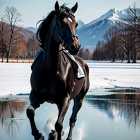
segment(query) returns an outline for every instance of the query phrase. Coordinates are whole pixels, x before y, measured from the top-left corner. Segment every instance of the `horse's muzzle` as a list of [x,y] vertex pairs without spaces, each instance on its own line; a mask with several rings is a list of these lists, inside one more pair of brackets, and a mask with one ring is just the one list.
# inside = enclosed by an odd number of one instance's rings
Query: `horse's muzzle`
[[79,51],[81,47],[81,46],[82,45],[78,44],[74,43],[76,44],[72,43],[69,47],[69,51],[72,55],[76,55]]

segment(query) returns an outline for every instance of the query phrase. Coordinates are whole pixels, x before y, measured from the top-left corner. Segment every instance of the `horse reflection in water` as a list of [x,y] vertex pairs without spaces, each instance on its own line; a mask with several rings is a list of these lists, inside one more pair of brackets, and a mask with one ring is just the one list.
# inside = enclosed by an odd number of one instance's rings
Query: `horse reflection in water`
[[77,23],[73,14],[77,11],[78,6],[77,2],[71,9],[64,5],[59,7],[58,1],[55,4],[55,10],[51,12],[43,22],[41,23],[37,32],[37,35],[43,49],[43,53],[40,55],[35,64],[31,76],[31,85],[32,89],[30,95],[30,105],[27,109],[27,115],[30,121],[32,132],[33,137],[34,136],[35,140],[44,139],[44,136],[37,130],[34,119],[35,109],[39,107],[41,103],[47,102],[54,103],[57,105],[59,112],[57,120],[55,124],[55,128],[50,135],[49,139],[61,140],[63,132],[63,121],[69,106],[71,100],[73,99],[74,101],[73,111],[70,120],[70,128],[67,140],[72,140],[72,131],[76,121],[78,111],[80,110],[84,97],[87,92],[89,88],[89,70],[88,66],[82,59],[75,55],[75,59],[79,62],[83,69],[85,74],[85,77],[75,81],[74,71],[71,65],[70,60],[63,51],[62,45],[66,47],[73,55],[78,53],[81,46],[77,39],[76,34],[76,29]]

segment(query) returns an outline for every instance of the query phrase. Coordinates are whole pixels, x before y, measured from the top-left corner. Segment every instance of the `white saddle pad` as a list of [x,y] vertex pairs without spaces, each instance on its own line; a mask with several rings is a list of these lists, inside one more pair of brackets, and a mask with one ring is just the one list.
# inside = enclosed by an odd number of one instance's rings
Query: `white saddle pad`
[[85,74],[83,69],[77,60],[76,62],[78,65],[78,73],[77,78],[79,79],[85,77]]

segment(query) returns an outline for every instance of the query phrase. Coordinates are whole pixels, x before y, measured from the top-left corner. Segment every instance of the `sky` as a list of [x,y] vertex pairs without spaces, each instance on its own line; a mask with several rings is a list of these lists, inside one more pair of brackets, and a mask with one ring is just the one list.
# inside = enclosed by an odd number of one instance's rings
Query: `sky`
[[[87,22],[90,22],[98,18],[110,10],[116,8],[122,10],[128,8],[128,6],[134,4],[132,3],[136,2],[139,8],[140,6],[140,0],[58,0],[60,6],[65,3],[69,4],[68,7],[70,8],[74,6],[77,1],[78,3],[78,9],[75,15],[77,21],[79,20],[83,20]],[[0,0],[0,16],[3,14],[6,7],[7,6],[12,6],[16,7],[18,11],[22,14],[21,19],[22,17],[23,22],[21,23],[22,27],[26,28],[27,27],[36,27],[36,23],[40,20],[47,16],[47,14],[53,10],[54,10],[54,7],[56,0]]]

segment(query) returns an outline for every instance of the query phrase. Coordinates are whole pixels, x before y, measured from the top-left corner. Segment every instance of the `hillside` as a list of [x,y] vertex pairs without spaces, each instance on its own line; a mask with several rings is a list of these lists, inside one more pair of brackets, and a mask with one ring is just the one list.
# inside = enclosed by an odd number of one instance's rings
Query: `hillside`
[[[94,50],[98,41],[101,40],[103,40],[103,36],[107,30],[113,26],[114,26],[116,21],[122,21],[123,19],[123,18],[127,17],[127,9],[121,10],[114,8],[115,9],[111,9],[106,13],[97,19],[92,21],[88,23],[82,20],[77,21],[78,23],[77,31],[78,39],[82,46],[82,48],[90,50]],[[37,30],[37,29],[32,27],[28,27],[24,29],[23,28],[21,32],[25,35],[25,40],[26,40],[34,34],[34,36]]]
[[[28,39],[34,37],[32,36],[37,36],[35,35],[37,34],[29,30],[22,28],[20,32],[24,37],[24,38],[27,42]],[[18,28],[19,28],[19,27],[18,26]]]
[[35,33],[37,32],[37,28],[31,27],[27,27],[24,29],[31,31]]
[[[29,30],[23,28],[20,30],[20,34],[24,36],[24,40],[26,40],[27,42],[28,39],[34,37],[32,36],[36,36],[36,33],[33,32]],[[15,30],[19,30],[20,28],[21,27],[15,26]],[[9,32],[10,30],[10,25],[5,29],[9,28]],[[8,25],[8,23],[5,24]],[[6,31],[8,31],[7,29]],[[0,20],[0,22],[1,22],[1,21]]]

